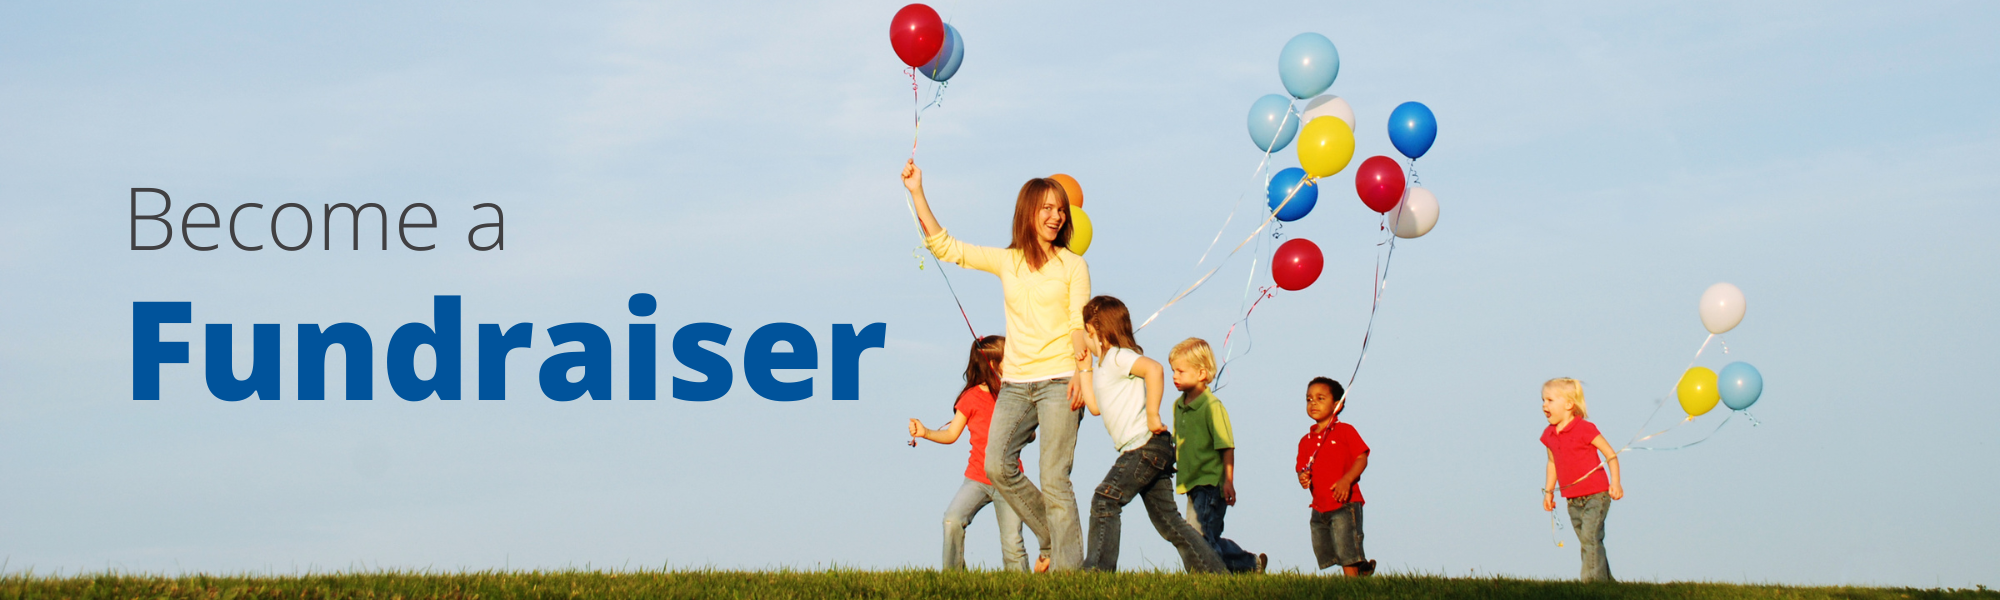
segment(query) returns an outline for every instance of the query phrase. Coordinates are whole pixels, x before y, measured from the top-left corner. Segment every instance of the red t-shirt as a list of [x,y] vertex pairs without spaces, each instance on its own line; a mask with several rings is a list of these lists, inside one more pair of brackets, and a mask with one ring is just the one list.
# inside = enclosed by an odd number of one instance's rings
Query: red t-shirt
[[970,432],[971,446],[968,466],[964,476],[984,484],[991,485],[985,472],[984,461],[988,430],[995,405],[995,398],[991,393],[974,385],[962,392],[955,404],[955,411],[965,414],[967,418],[966,430]]
[[1591,423],[1581,418],[1573,420],[1566,430],[1558,432],[1556,425],[1549,425],[1539,439],[1550,451],[1556,468],[1558,484],[1564,498],[1574,498],[1609,491],[1609,480],[1604,468],[1600,468],[1600,456],[1592,443],[1600,434],[1598,429]]
[[1312,509],[1321,512],[1336,510],[1348,503],[1365,504],[1357,479],[1346,503],[1336,501],[1333,489],[1335,484],[1352,466],[1359,457],[1369,453],[1369,448],[1351,425],[1336,421],[1332,427],[1316,432],[1311,430],[1300,440],[1296,468],[1298,472],[1312,471],[1311,479]]

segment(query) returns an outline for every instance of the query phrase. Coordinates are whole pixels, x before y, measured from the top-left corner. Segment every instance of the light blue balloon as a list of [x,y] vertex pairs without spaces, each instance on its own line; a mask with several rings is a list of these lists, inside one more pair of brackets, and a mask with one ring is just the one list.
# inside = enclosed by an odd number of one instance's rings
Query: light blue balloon
[[1280,53],[1279,73],[1285,87],[1292,96],[1299,99],[1309,99],[1327,90],[1335,80],[1339,71],[1339,58],[1337,50],[1332,42],[1321,34],[1308,32],[1297,35],[1288,42]]
[[1762,393],[1763,381],[1758,370],[1745,362],[1733,362],[1722,369],[1718,376],[1718,390],[1724,403],[1732,410],[1744,410],[1756,402]]
[[950,79],[957,71],[962,61],[964,53],[964,45],[960,33],[951,24],[946,24],[947,30],[946,38],[943,46],[938,53],[930,62],[919,69],[926,77],[938,82],[944,82]]
[[1432,145],[1436,138],[1437,126],[1434,115],[1427,106],[1417,102],[1405,102],[1395,108],[1390,115],[1389,124],[1389,136],[1394,146],[1404,155],[1414,160],[1424,155]]
[[[1267,206],[1272,210],[1277,210],[1276,218],[1281,221],[1294,221],[1307,215],[1315,206],[1318,193],[1317,186],[1314,182],[1306,181],[1306,172],[1300,168],[1294,167],[1283,169],[1273,176],[1267,186]],[[1291,200],[1285,201],[1289,194]],[[1282,203],[1283,209],[1278,209]]]
[[1251,108],[1248,118],[1248,130],[1254,144],[1263,151],[1274,152],[1287,147],[1294,139],[1300,126],[1300,119],[1292,110],[1291,99],[1279,94],[1269,94],[1258,99]]

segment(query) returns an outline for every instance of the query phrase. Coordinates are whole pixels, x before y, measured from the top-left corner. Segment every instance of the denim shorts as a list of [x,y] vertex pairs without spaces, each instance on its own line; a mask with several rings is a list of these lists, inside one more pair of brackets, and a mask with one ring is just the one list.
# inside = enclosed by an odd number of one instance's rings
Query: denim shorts
[[1349,503],[1338,509],[1324,512],[1314,511],[1311,518],[1311,540],[1320,569],[1336,566],[1351,566],[1361,564],[1367,560],[1363,548],[1362,511],[1363,504]]

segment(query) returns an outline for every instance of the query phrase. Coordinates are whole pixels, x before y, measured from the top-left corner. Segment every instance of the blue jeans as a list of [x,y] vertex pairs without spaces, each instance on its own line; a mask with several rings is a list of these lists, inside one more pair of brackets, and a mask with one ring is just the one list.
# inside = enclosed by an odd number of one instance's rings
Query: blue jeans
[[1173,501],[1175,448],[1171,434],[1154,434],[1142,447],[1120,454],[1092,497],[1089,547],[1083,566],[1087,570],[1116,571],[1121,539],[1122,508],[1136,497],[1142,499],[1153,525],[1160,535],[1178,550],[1185,568],[1190,572],[1225,572],[1220,559],[1197,531],[1183,519]]
[[1222,497],[1219,487],[1212,485],[1201,485],[1189,489],[1187,494],[1194,523],[1212,549],[1217,553],[1228,570],[1232,572],[1254,571],[1256,567],[1256,556],[1244,550],[1234,541],[1221,537],[1227,505]]
[[993,503],[999,528],[1004,570],[1029,572],[1022,532],[1022,522],[1010,506],[995,493],[992,487],[967,478],[947,508],[944,517],[943,563],[946,570],[965,570],[964,551],[965,530],[976,515],[986,504]]
[[1320,569],[1336,566],[1356,566],[1366,561],[1362,543],[1364,537],[1362,529],[1362,504],[1348,503],[1338,509],[1324,512],[1314,511],[1310,520],[1313,550]]
[[[1068,377],[1030,383],[1004,383],[998,395],[988,434],[988,446],[985,453],[988,479],[1050,553],[1051,570],[1074,570],[1083,563],[1082,532],[1077,502],[1070,480],[1078,428],[1082,418],[1082,409],[1071,410],[1067,392]],[[1040,452],[1039,461],[1041,484],[1039,490],[1020,470],[1019,457],[1022,449],[1039,431]]]
[[1567,508],[1571,523],[1580,542],[1582,558],[1581,579],[1586,582],[1609,582],[1613,580],[1603,544],[1605,532],[1604,523],[1611,501],[1606,491],[1566,500]]

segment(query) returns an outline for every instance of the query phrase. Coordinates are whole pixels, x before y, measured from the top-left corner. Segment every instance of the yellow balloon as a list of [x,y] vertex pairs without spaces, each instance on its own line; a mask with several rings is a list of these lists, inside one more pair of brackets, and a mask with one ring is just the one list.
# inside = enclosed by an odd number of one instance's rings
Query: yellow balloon
[[1713,409],[1720,400],[1717,373],[1704,367],[1693,367],[1688,370],[1681,379],[1677,387],[1677,394],[1680,405],[1690,417],[1703,415]]
[[1072,232],[1067,247],[1071,251],[1080,256],[1084,254],[1091,244],[1093,236],[1093,229],[1091,221],[1085,211],[1079,206],[1071,206],[1070,211],[1072,222]]
[[1355,145],[1352,131],[1345,122],[1335,117],[1321,115],[1308,122],[1300,132],[1296,141],[1298,157],[1302,168],[1313,178],[1332,176],[1344,169],[1353,157]]

